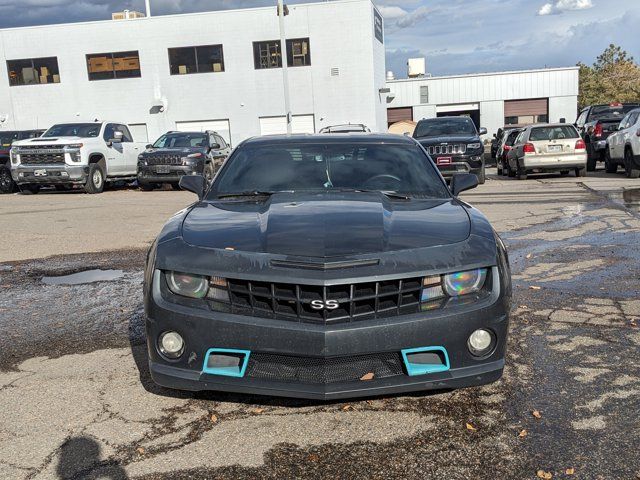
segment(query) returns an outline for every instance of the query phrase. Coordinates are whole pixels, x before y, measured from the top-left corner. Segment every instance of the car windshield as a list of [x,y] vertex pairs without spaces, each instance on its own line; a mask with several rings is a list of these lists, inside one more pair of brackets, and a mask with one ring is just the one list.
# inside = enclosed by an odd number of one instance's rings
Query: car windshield
[[571,139],[578,138],[579,135],[574,127],[567,125],[560,126],[549,126],[532,128],[529,138],[530,141],[546,141],[564,139]]
[[5,147],[11,146],[12,142],[18,139],[19,133],[20,132],[14,131],[7,131],[3,132],[0,132],[0,146]]
[[101,124],[99,123],[75,123],[73,124],[59,124],[53,126],[42,135],[42,137],[76,136],[77,137],[96,137],[100,134]]
[[477,132],[474,123],[470,118],[464,117],[459,117],[457,118],[437,118],[424,120],[419,122],[414,133],[414,138],[433,137],[451,135],[475,135]]
[[629,112],[639,106],[635,104],[633,105],[610,105],[594,106],[591,110],[589,117],[590,121],[595,120],[607,119],[616,120],[620,120]]
[[207,135],[203,133],[170,133],[161,136],[153,145],[154,148],[186,148],[205,147],[207,144]]
[[284,191],[293,191],[297,192],[373,190],[422,197],[447,198],[451,196],[430,160],[417,145],[358,143],[332,144],[319,143],[247,146],[237,149],[218,176],[209,194],[211,199],[221,195],[247,192],[261,192],[270,193]]

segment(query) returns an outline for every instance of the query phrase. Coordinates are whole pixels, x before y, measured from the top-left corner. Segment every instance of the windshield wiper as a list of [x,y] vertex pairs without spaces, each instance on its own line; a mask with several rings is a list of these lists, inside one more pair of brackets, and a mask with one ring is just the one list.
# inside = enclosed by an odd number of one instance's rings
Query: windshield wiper
[[344,192],[368,193],[380,193],[384,195],[388,198],[405,200],[409,200],[410,198],[409,196],[398,193],[394,191],[379,190],[371,189],[362,189],[358,188],[356,189],[339,189],[339,191]]
[[293,193],[293,190],[283,191],[265,191],[256,190],[252,191],[237,192],[229,193],[225,193],[217,195],[216,198],[244,197],[268,197],[274,194],[279,193]]

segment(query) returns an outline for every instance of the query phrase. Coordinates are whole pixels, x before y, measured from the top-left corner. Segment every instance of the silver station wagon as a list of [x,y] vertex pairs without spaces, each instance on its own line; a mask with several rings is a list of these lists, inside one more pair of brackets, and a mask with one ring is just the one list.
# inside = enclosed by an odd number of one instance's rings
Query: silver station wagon
[[545,124],[541,125],[532,125],[525,128],[516,139],[512,148],[509,152],[507,159],[507,172],[510,177],[515,177],[524,181],[529,173],[559,172],[563,174],[568,174],[573,170],[578,177],[585,176],[586,172],[587,157],[586,146],[573,125],[565,124]]

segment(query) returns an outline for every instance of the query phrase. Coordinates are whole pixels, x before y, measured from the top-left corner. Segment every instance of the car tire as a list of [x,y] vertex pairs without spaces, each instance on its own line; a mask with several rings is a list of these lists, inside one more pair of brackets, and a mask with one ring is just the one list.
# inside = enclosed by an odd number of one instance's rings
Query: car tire
[[484,184],[486,181],[486,177],[485,168],[486,167],[482,166],[477,175],[479,184]]
[[171,185],[172,189],[177,191],[181,190],[181,188],[179,184],[180,183],[172,183]]
[[503,169],[502,162],[497,160],[496,163],[496,165],[497,175],[501,176],[503,173]]
[[507,162],[507,176],[511,178],[513,178],[517,175],[515,175],[515,171],[511,168],[511,166],[509,162]]
[[29,195],[36,194],[40,191],[40,186],[35,184],[24,184],[18,186],[18,190],[19,190],[21,194]]
[[526,180],[527,178],[527,174],[526,169],[518,163],[516,163],[516,167],[517,165],[516,175],[518,180]]
[[16,185],[12,178],[11,173],[9,168],[2,166],[4,167],[0,167],[0,193],[12,193],[16,191]]
[[139,181],[139,188],[144,191],[152,191],[158,187],[160,185],[153,183],[140,183]]
[[640,169],[634,168],[633,154],[630,148],[626,148],[624,158],[625,173],[628,178],[636,179],[640,177]]
[[587,164],[586,169],[591,172],[596,170],[597,159],[594,156],[590,155],[589,155],[587,159]]
[[213,180],[214,174],[215,174],[213,161],[207,163],[204,168],[203,171],[203,175],[205,179],[206,183],[207,186],[211,184]]
[[561,176],[565,176],[569,174],[570,172],[570,170],[561,170],[560,173]]
[[587,168],[583,167],[584,168],[577,168],[575,169],[575,173],[576,177],[584,177],[586,176]]
[[605,154],[605,161],[604,159],[606,173],[614,174],[617,173],[618,165],[612,161],[609,150],[607,147]]
[[96,194],[100,193],[104,190],[105,182],[105,178],[103,170],[101,166],[97,163],[93,163],[89,165],[89,170],[87,179],[84,188],[85,192],[89,194]]

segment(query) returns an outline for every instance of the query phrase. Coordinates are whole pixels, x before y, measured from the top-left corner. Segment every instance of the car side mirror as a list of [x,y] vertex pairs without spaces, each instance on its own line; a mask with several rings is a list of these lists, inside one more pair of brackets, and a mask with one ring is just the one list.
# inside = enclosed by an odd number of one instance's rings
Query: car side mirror
[[144,147],[147,149],[149,149],[153,148],[153,145],[152,144],[148,144]]
[[486,135],[487,133],[487,129],[485,127],[481,127],[479,130],[479,135]]
[[220,144],[216,143],[212,143],[214,144],[211,144],[210,148],[214,150],[221,149]]
[[199,200],[203,199],[205,191],[205,178],[201,175],[185,175],[180,178],[179,183],[180,188],[184,190],[192,192],[198,195]]
[[469,173],[459,173],[452,176],[450,184],[450,188],[455,198],[462,192],[467,190],[472,189],[478,186],[478,178],[475,174]]

